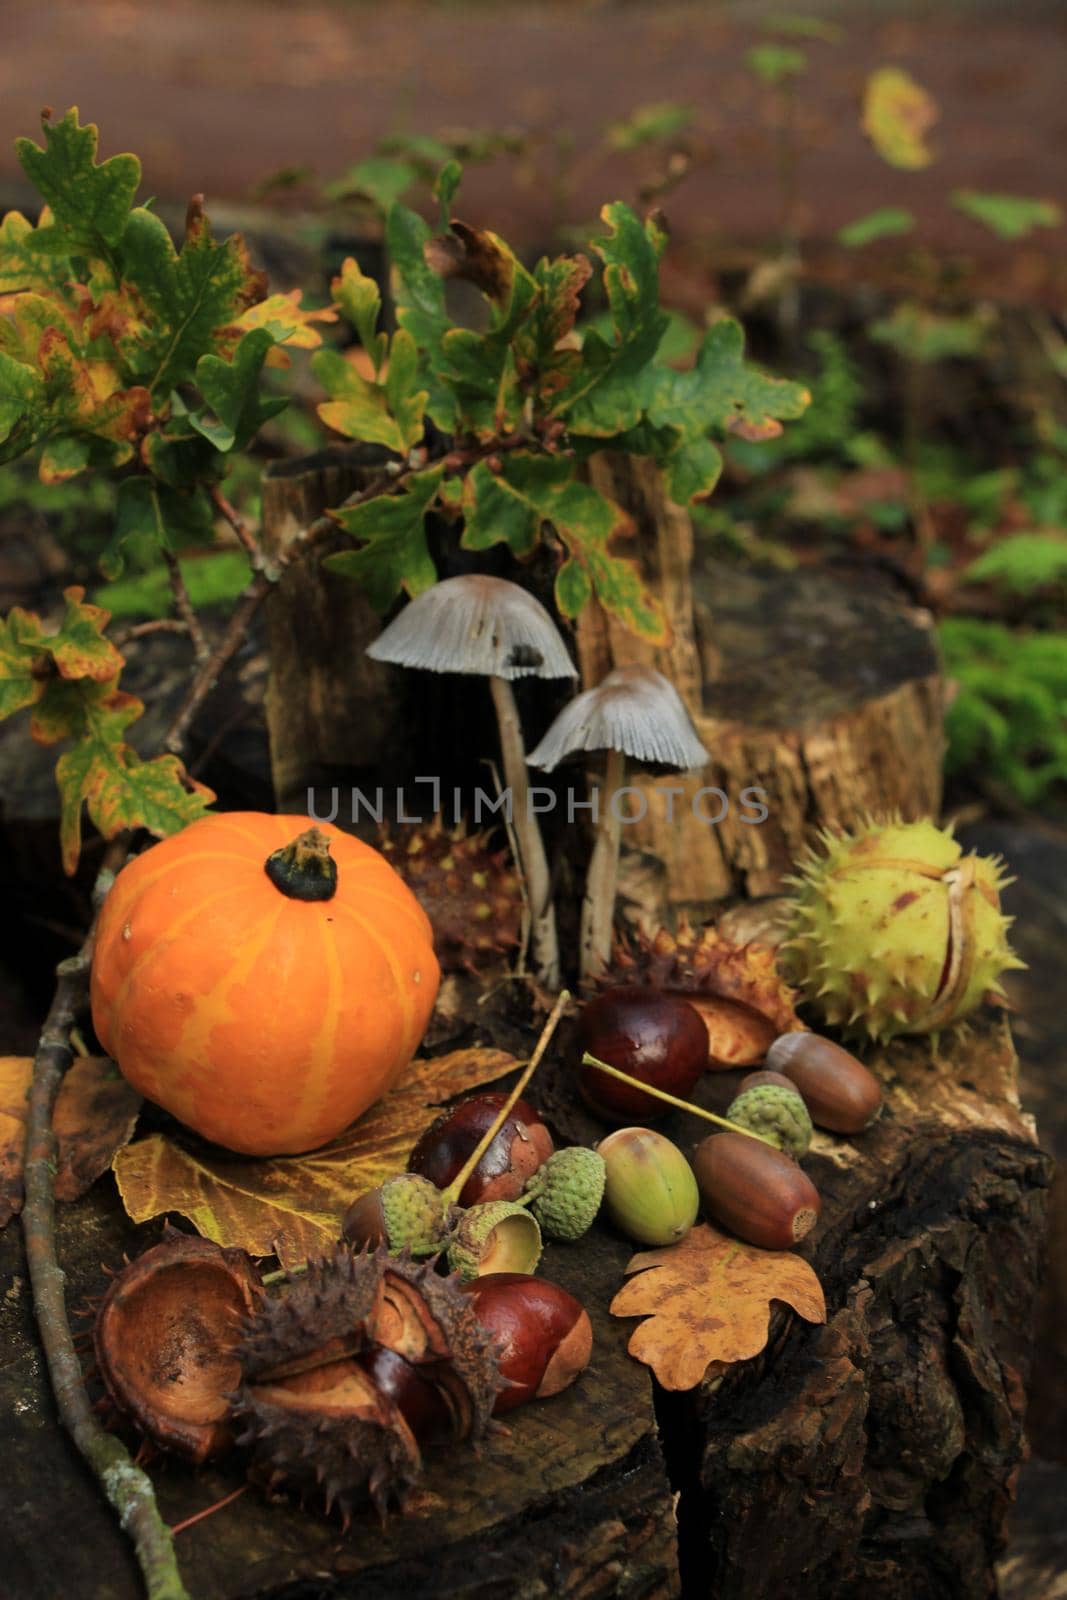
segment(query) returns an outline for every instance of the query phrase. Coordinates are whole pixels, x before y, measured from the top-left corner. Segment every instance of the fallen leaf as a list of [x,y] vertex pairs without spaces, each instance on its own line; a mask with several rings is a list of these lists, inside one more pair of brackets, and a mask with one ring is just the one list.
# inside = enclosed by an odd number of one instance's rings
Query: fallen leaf
[[904,170],[918,170],[930,164],[933,156],[924,138],[938,117],[940,111],[934,98],[903,69],[887,66],[876,69],[869,77],[864,93],[862,127],[880,156],[889,164]]
[[[58,1144],[55,1191],[58,1201],[77,1200],[110,1165],[116,1151],[132,1137],[142,1099],[121,1076],[114,1062],[105,1057],[77,1058],[63,1079],[55,1106],[54,1123]],[[0,1057],[0,1228],[21,1210],[23,1201],[22,1169],[28,1096],[33,1068],[32,1058]]]
[[712,1362],[727,1364],[754,1357],[767,1342],[772,1301],[782,1301],[810,1322],[825,1322],[825,1300],[813,1267],[794,1252],[768,1251],[746,1243],[701,1223],[676,1245],[633,1255],[625,1272],[642,1274],[620,1290],[609,1308],[614,1315],[647,1317],[629,1338],[629,1354],[652,1368],[660,1384],[671,1391],[695,1388]]
[[127,1213],[138,1223],[169,1211],[184,1214],[202,1235],[226,1247],[240,1247],[257,1256],[277,1255],[283,1266],[289,1267],[324,1253],[338,1240],[343,1213],[358,1194],[405,1168],[411,1147],[435,1118],[442,1103],[501,1077],[518,1065],[514,1057],[500,1050],[474,1048],[412,1063],[401,1083],[334,1142],[308,1155],[262,1159],[239,1157],[205,1147],[194,1152],[166,1135],[154,1134],[119,1152],[112,1166]]

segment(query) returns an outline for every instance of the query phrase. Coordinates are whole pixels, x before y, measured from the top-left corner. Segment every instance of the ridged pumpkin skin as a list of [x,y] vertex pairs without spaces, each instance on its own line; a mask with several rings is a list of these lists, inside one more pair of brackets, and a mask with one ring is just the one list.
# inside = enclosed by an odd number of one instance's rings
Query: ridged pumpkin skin
[[203,1136],[237,1152],[259,1155],[293,1154],[316,1148],[335,1136],[387,1091],[416,1052],[436,998],[440,975],[429,921],[410,890],[376,850],[326,823],[314,824],[328,837],[338,879],[332,899],[292,899],[267,876],[265,860],[314,825],[309,817],[230,813],[207,816],[147,850],[121,871],[102,908],[92,969],[92,1019],[100,1042],[135,1088]]

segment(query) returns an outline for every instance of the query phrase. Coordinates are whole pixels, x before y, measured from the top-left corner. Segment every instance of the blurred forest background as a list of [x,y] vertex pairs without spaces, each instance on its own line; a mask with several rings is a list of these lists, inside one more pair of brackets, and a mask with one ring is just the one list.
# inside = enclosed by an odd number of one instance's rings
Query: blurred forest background
[[[396,197],[423,208],[441,163],[456,156],[465,168],[460,215],[497,231],[530,258],[586,236],[604,200],[663,208],[672,238],[662,269],[674,360],[684,366],[717,309],[741,315],[757,358],[810,384],[814,404],[778,441],[730,443],[724,483],[696,514],[699,560],[784,568],[811,562],[872,569],[934,615],[950,686],[946,808],[975,848],[1002,851],[1019,878],[1008,897],[1028,970],[1012,982],[1026,1097],[1048,1148],[1067,1159],[1067,1032],[1060,995],[1067,950],[1067,365],[1067,9],[1060,3],[762,5],[474,0],[276,3],[266,0],[81,0],[73,4],[0,1],[0,211],[32,204],[11,146],[16,134],[35,133],[43,100],[101,124],[103,154],[136,149],[161,214],[178,223],[190,194],[204,192],[217,233],[243,228],[278,289],[299,286],[318,304],[346,254],[381,274],[381,210]],[[166,573],[150,567],[107,584],[90,559],[114,510],[106,482],[41,485],[32,464],[0,467],[0,606],[48,607],[74,581],[131,624],[166,610]],[[51,768],[33,769],[21,742],[0,740],[0,868],[22,922],[0,965],[5,1050],[31,1050],[50,970],[82,919],[83,882],[41,890],[26,865],[55,847]],[[1050,1595],[1067,1594],[1067,1539],[1057,1514],[1067,1476],[1067,1192],[1059,1184],[1032,1413],[1032,1447],[1002,1593],[1032,1596],[1035,1552]],[[311,375],[298,362],[284,380],[299,401],[263,431],[259,462],[306,452],[325,440]],[[187,552],[193,602],[230,601],[248,577],[242,553],[225,545]],[[261,731],[238,710],[226,744],[248,804],[267,804]],[[226,493],[254,516],[260,467],[251,462]],[[244,686],[252,700],[257,663],[248,661]]]

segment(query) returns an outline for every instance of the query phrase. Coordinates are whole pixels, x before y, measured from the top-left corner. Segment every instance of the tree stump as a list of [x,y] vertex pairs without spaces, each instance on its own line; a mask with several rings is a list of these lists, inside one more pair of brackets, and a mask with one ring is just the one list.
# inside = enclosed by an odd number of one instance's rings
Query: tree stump
[[820,826],[851,825],[870,812],[898,811],[907,820],[938,813],[941,792],[943,694],[932,621],[927,613],[906,605],[874,568],[846,577],[819,566],[766,575],[705,562],[696,565],[691,518],[665,497],[659,474],[644,460],[606,454],[589,463],[591,482],[626,508],[635,526],[630,550],[650,588],[661,597],[672,638],[663,650],[642,644],[593,603],[578,621],[578,657],[584,687],[593,685],[615,666],[646,661],[668,676],[686,701],[711,760],[698,775],[630,779],[639,793],[624,831],[623,891],[637,904],[636,920],[650,927],[685,909],[699,921],[726,898],[771,895]]
[[[365,648],[380,632],[380,621],[359,585],[323,571],[320,557],[352,544],[338,529],[336,539],[323,541],[318,558],[292,564],[268,597],[266,611],[270,674],[266,705],[274,789],[280,810],[306,810],[308,790],[335,780],[337,775],[377,769],[386,761],[400,709],[396,673],[366,657]],[[263,479],[262,538],[268,554],[279,555],[304,528],[368,483],[381,468],[384,453],[371,446],[338,447],[268,467]]]

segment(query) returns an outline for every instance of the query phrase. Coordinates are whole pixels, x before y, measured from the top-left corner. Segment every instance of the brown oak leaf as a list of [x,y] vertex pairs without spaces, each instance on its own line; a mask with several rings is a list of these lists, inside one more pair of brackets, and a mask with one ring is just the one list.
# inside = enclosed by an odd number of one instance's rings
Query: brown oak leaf
[[[116,1151],[132,1137],[142,1099],[121,1076],[114,1062],[103,1056],[76,1059],[63,1079],[57,1098],[53,1120],[58,1142],[55,1190],[57,1200],[77,1200],[110,1165]],[[23,1197],[23,1152],[28,1097],[33,1067],[32,1058],[0,1056],[0,1228],[22,1209]]]
[[770,1251],[753,1246],[701,1223],[676,1245],[633,1255],[625,1273],[640,1274],[619,1291],[609,1308],[614,1315],[646,1317],[628,1341],[629,1354],[652,1368],[662,1387],[672,1390],[689,1390],[701,1382],[710,1363],[727,1364],[755,1357],[767,1342],[772,1302],[781,1300],[809,1322],[825,1322],[826,1314],[823,1291],[811,1265],[793,1252]]
[[127,1213],[138,1223],[170,1211],[185,1215],[203,1236],[225,1247],[240,1247],[257,1256],[276,1254],[286,1268],[328,1252],[338,1240],[343,1213],[358,1194],[405,1168],[412,1145],[436,1117],[442,1103],[503,1076],[518,1065],[507,1051],[473,1048],[411,1063],[400,1083],[335,1141],[317,1151],[296,1157],[242,1158],[203,1144],[193,1149],[168,1136],[156,1133],[119,1152],[112,1166]]

